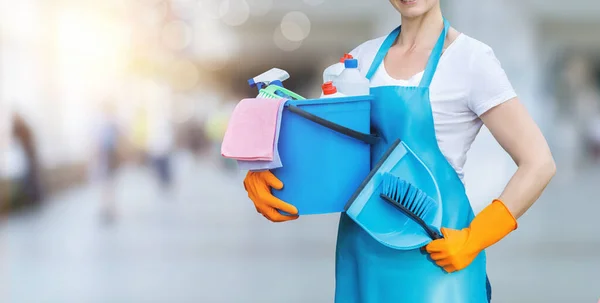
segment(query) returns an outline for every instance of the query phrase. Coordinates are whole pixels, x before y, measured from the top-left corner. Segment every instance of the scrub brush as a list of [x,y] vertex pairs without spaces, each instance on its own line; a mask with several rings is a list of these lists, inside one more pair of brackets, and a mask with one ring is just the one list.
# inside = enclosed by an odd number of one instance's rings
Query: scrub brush
[[395,207],[423,228],[428,235],[434,240],[443,238],[435,229],[431,227],[423,220],[429,212],[435,209],[437,202],[420,189],[409,183],[389,173],[384,173],[382,176],[382,193],[380,193],[380,197]]
[[257,98],[270,99],[280,99],[281,97],[274,94],[265,90],[266,89],[262,89],[260,90],[259,91],[259,95],[258,93]]
[[283,97],[277,94],[278,92],[286,97],[282,98],[288,99],[299,100],[304,100],[305,98],[287,89],[277,85],[273,84],[265,88],[259,90],[259,94],[258,94],[257,98],[274,99],[278,99]]

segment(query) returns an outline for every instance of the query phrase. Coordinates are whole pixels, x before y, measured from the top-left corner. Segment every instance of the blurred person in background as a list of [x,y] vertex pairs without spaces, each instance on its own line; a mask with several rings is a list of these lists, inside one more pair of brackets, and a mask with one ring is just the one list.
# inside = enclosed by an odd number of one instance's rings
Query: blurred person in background
[[96,139],[93,164],[96,177],[101,183],[102,187],[102,207],[101,216],[106,222],[110,222],[114,220],[116,216],[116,208],[115,179],[120,160],[119,146],[122,133],[121,128],[118,122],[116,112],[115,105],[109,101],[105,101],[102,105],[95,124],[94,135]]
[[[443,18],[439,0],[389,0],[399,13],[402,25],[387,36],[365,42],[350,53],[358,59],[360,72],[371,81],[371,94],[377,97],[371,108],[372,127],[382,140],[372,148],[374,165],[397,137],[409,145],[431,171],[440,184],[442,204],[442,238],[421,244],[433,262],[426,260],[419,249],[397,250],[384,246],[345,214],[341,215],[336,253],[336,282],[335,301],[347,303],[390,303],[394,302],[429,303],[491,301],[491,287],[485,271],[485,249],[501,240],[517,228],[517,221],[539,197],[555,173],[555,164],[547,143],[538,127],[519,100],[503,69],[489,46],[450,27]],[[469,148],[484,124],[519,167],[500,196],[475,216],[466,194],[463,182],[463,168]],[[258,212],[271,221],[281,222],[298,219],[297,208],[271,195],[270,188],[281,189],[284,185],[269,171],[247,173],[244,185]],[[277,209],[292,214],[288,216],[281,215]],[[472,263],[474,270],[464,271]],[[440,274],[440,269],[453,275]]]
[[9,207],[10,195],[10,185],[8,181],[9,174],[8,167],[8,159],[10,142],[12,141],[12,117],[10,109],[7,104],[5,104],[0,98],[0,214]]
[[167,192],[171,189],[173,175],[172,168],[172,160],[171,158],[175,143],[175,135],[173,126],[167,115],[164,111],[156,111],[149,113],[148,120],[147,119],[148,126],[146,135],[147,145],[147,156],[163,190]]
[[[588,135],[587,133],[588,140],[588,144],[591,156],[594,163],[598,163],[600,160],[600,114],[596,113],[595,115],[588,124]],[[600,102],[600,100],[597,101]]]
[[14,113],[12,117],[12,124],[13,136],[20,145],[25,157],[26,163],[26,167],[23,175],[19,182],[18,191],[21,195],[19,200],[26,205],[31,205],[36,204],[43,200],[43,195],[41,177],[41,169],[38,157],[38,153],[33,132],[30,126],[20,114]]
[[198,160],[207,151],[208,147],[208,141],[207,134],[205,128],[205,122],[201,119],[197,117],[193,117],[185,126],[184,131],[185,140],[190,150],[194,156]]
[[572,121],[575,125],[578,131],[578,136],[582,146],[581,150],[576,152],[579,167],[586,167],[589,161],[596,162],[600,157],[600,89],[597,84],[594,75],[593,65],[587,57],[583,56],[573,56],[568,60],[566,70],[566,82],[568,86],[568,95],[570,99],[566,101],[572,105]]

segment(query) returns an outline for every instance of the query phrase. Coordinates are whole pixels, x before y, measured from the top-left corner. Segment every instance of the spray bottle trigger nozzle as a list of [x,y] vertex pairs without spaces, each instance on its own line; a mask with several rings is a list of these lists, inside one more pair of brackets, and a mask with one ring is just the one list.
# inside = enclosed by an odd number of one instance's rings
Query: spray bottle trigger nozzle
[[249,78],[248,83],[251,88],[257,87],[258,91],[259,90],[266,86],[265,83],[261,82],[255,82],[254,79],[250,79]]

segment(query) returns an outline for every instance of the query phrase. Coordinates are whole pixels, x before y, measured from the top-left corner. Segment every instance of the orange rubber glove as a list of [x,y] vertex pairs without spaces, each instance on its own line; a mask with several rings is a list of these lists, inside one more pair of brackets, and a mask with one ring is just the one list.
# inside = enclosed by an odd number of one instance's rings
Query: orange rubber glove
[[[293,205],[286,203],[272,195],[271,188],[279,190],[283,188],[283,183],[278,179],[269,171],[262,171],[258,172],[248,172],[248,173],[244,181],[244,187],[248,193],[248,197],[253,201],[257,211],[263,215],[264,217],[273,222],[283,222],[297,219],[298,210]],[[283,215],[276,210],[280,210],[292,215],[290,216]]]
[[444,228],[440,229],[444,238],[430,242],[425,248],[437,265],[444,268],[449,273],[466,268],[478,255],[483,250],[499,241],[518,227],[516,220],[501,200],[495,200],[488,206],[474,218],[469,227],[459,230]]

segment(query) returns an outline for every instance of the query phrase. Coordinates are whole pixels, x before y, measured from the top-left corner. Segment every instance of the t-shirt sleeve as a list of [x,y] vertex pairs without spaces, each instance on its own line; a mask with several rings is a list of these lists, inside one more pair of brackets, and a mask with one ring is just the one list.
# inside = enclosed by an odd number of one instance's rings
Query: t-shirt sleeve
[[479,116],[496,106],[517,96],[506,74],[499,61],[490,47],[486,46],[483,50],[475,52],[471,58],[470,67],[470,77],[471,87],[469,95],[469,107],[473,112]]

